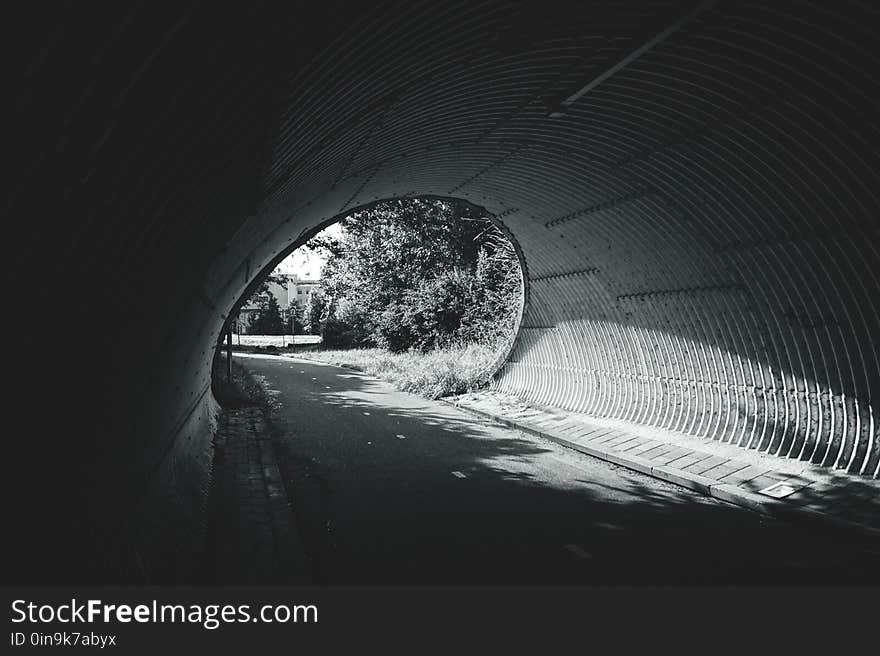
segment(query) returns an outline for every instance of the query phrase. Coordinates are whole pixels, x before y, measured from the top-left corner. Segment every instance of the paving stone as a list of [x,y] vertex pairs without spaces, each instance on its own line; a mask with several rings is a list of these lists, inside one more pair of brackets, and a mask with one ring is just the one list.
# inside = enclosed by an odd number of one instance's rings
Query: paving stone
[[717,481],[671,467],[662,465],[660,466],[654,465],[650,474],[668,481],[700,492],[708,495],[711,485]]
[[692,452],[688,449],[676,447],[671,450],[651,458],[651,461],[659,465],[664,465],[668,464],[672,461],[677,459],[687,454]]
[[596,426],[583,426],[576,431],[575,430],[575,435],[579,438],[585,438],[602,430],[602,427]]
[[633,455],[617,453],[610,451],[601,455],[601,457],[609,461],[641,472],[650,475],[653,465],[649,460]]
[[752,465],[750,465],[745,468],[725,475],[725,476],[719,478],[720,482],[736,485],[740,484],[758,477],[770,471],[767,467]]
[[644,452],[654,448],[659,445],[663,443],[657,441],[649,438],[643,445],[627,451],[626,453],[629,455],[634,455],[641,456]]
[[641,453],[640,456],[651,460],[658,456],[662,456],[662,455],[671,451],[676,448],[675,445],[667,443],[661,443],[656,447]]
[[728,462],[728,458],[721,456],[712,456],[709,458],[688,466],[684,470],[694,474],[700,474],[718,465]]
[[645,438],[638,436],[630,436],[629,439],[619,442],[612,447],[612,451],[618,451],[623,452],[631,448],[633,448],[639,445],[644,444]]
[[594,426],[586,426],[580,422],[573,422],[569,433],[573,435],[580,435],[593,429],[598,428]]
[[701,473],[704,476],[708,478],[712,478],[720,481],[723,477],[744,469],[749,465],[741,461],[731,460],[726,463],[714,467]]
[[707,459],[712,456],[712,454],[698,451],[688,451],[690,452],[682,457],[676,458],[667,463],[668,467],[673,467],[679,469],[683,469],[693,464]]
[[638,450],[646,447],[650,444],[654,442],[648,438],[641,436],[636,440],[615,446],[615,450],[625,453],[636,454]]
[[613,439],[601,442],[602,447],[605,448],[610,449],[619,444],[630,441],[634,437],[630,434],[620,434],[619,436]]
[[587,441],[595,445],[617,437],[619,433],[612,429],[603,429],[586,438]]

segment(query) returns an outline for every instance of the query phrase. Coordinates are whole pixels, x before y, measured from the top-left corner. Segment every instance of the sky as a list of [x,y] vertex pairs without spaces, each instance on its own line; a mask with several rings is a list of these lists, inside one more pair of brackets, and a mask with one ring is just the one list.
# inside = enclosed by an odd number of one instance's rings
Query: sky
[[[300,278],[309,279],[319,279],[326,259],[323,255],[309,251],[303,248],[299,248],[282,261],[275,270],[276,273],[294,274],[298,274]],[[338,237],[340,233],[339,223],[335,223],[318,234],[322,236],[331,236]]]

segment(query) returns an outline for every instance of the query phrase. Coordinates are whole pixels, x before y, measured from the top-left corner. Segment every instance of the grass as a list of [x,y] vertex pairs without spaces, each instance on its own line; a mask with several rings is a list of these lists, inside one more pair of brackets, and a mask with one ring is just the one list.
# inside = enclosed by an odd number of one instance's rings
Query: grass
[[334,350],[319,349],[296,354],[297,358],[313,360],[335,365],[354,368],[392,383],[399,389],[432,399],[475,391],[484,387],[489,383],[491,373],[490,368],[498,356],[498,349],[478,344],[471,344],[425,353],[415,352],[393,353],[377,348]]
[[245,368],[233,358],[232,367],[232,381],[226,379],[226,362],[224,356],[217,355],[212,370],[212,386],[214,395],[220,405],[225,409],[237,408],[247,406],[267,406],[268,399],[263,388]]

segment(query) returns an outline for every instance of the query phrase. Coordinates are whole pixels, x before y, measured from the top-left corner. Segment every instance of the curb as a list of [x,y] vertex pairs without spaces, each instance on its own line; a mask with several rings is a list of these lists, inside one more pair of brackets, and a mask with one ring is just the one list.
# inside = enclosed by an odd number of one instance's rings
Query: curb
[[735,486],[666,465],[657,465],[646,459],[633,455],[628,455],[574,442],[524,423],[520,423],[482,410],[465,406],[443,399],[437,399],[445,404],[484,419],[488,419],[514,429],[546,439],[562,446],[641,473],[682,486],[704,495],[778,519],[817,521],[858,532],[875,539],[880,538],[880,529],[875,528],[818,511],[793,505],[741,489]]

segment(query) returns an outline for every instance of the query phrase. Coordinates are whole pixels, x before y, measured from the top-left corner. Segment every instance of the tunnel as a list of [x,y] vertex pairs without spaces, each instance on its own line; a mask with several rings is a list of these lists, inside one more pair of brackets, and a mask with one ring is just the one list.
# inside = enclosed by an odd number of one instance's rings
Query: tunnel
[[16,8],[6,58],[17,72],[11,92],[14,170],[5,200],[17,235],[6,243],[14,321],[7,324],[14,373],[6,478],[18,500],[10,519],[21,549],[11,578],[165,582],[186,580],[204,537],[217,405],[209,389],[213,354],[231,313],[262,272],[333,220],[378,200],[420,196],[461,199],[483,208],[509,232],[522,254],[527,295],[515,345],[493,379],[493,387],[554,408],[655,426],[876,479],[880,468],[877,404],[880,393],[880,126],[878,122],[880,10],[866,2],[556,2],[486,0],[479,2],[298,3],[294,6],[189,4],[173,7],[121,3],[59,5],[49,12]]

